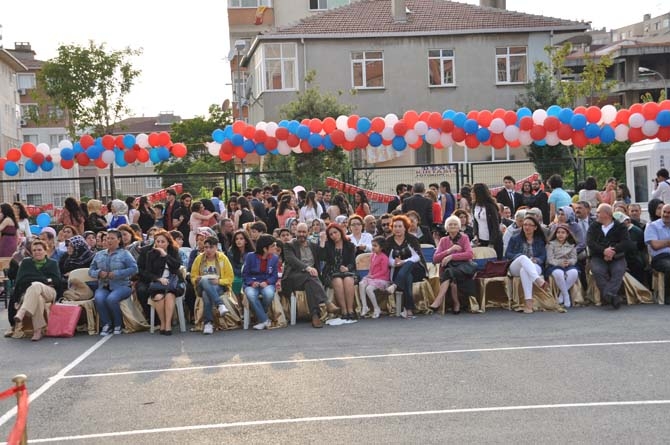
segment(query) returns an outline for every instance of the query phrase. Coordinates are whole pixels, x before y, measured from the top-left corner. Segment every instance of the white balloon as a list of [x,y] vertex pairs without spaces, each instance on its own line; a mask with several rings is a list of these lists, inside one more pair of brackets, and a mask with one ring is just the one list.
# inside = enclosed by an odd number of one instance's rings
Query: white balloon
[[143,148],[147,148],[151,146],[150,145],[148,139],[148,135],[144,134],[145,133],[141,133],[136,136],[136,143],[139,147]]
[[58,145],[58,148],[62,149],[65,148],[73,148],[73,146],[72,142],[66,139],[64,139],[60,141]]
[[414,127],[414,129],[419,136],[421,136],[425,135],[428,131],[428,124],[425,122],[421,121],[417,121]]
[[383,139],[388,141],[393,139],[395,135],[395,133],[392,127],[386,127],[382,130],[381,135]]
[[520,131],[519,137],[519,141],[522,145],[526,146],[530,145],[533,141],[529,131]]
[[440,139],[440,132],[434,129],[429,129],[425,136],[426,141],[430,144],[435,145]]
[[336,120],[336,128],[341,130],[344,131],[349,128],[348,127],[348,117],[343,115],[340,115]]
[[278,150],[281,155],[287,155],[291,153],[291,148],[286,141],[279,141],[278,144]]
[[295,146],[297,147],[291,147],[291,150],[295,153],[302,153],[302,149],[301,149],[300,145]]
[[554,146],[558,145],[560,141],[557,132],[547,132],[545,139],[546,143],[550,146]]
[[617,110],[616,109],[613,105],[609,104],[604,106],[603,106],[601,110],[602,116],[602,121],[606,124],[608,124],[612,122],[616,119]]
[[390,113],[385,116],[384,121],[385,119],[385,125],[392,128],[398,121],[399,119],[397,115],[393,113]]
[[206,142],[205,144],[207,147],[208,153],[213,156],[219,156],[221,146],[222,145],[216,142]]
[[538,125],[543,125],[544,122],[547,116],[547,114],[546,110],[542,109],[538,109],[533,112],[532,117],[533,122]]
[[102,153],[101,157],[103,161],[107,164],[111,164],[115,159],[115,154],[113,150],[106,150]]
[[629,124],[631,128],[639,128],[643,125],[645,120],[643,115],[640,113],[634,113],[630,115],[629,120]]
[[38,152],[46,156],[47,155],[50,153],[50,148],[48,144],[44,143],[41,143],[37,145],[37,152]]
[[498,134],[502,133],[505,129],[505,121],[501,118],[494,118],[489,126],[489,130],[493,133]]
[[615,129],[615,139],[620,142],[624,142],[628,139],[629,127],[623,124],[619,124]]
[[572,144],[572,140],[570,139],[566,140],[560,140],[560,143],[565,146],[571,146]]
[[274,137],[276,133],[276,131],[278,127],[277,123],[273,122],[268,122],[265,130],[268,136]]
[[358,133],[355,129],[351,128],[346,128],[348,129],[344,130],[345,138],[347,141],[352,142],[354,141]]
[[415,130],[408,130],[405,135],[405,139],[408,144],[412,144],[416,143],[419,139],[419,136]]
[[650,137],[655,136],[659,129],[659,126],[657,122],[653,120],[646,120],[642,126],[642,132],[645,136]]
[[519,128],[514,125],[510,125],[505,128],[503,132],[503,135],[506,141],[510,142],[515,141],[518,139],[520,131]]
[[261,130],[266,131],[267,125],[267,123],[263,121],[261,121],[257,123],[255,127],[256,129],[257,130]]
[[454,143],[453,139],[449,133],[442,133],[440,136],[440,141],[442,145],[442,146],[446,148],[454,145]]

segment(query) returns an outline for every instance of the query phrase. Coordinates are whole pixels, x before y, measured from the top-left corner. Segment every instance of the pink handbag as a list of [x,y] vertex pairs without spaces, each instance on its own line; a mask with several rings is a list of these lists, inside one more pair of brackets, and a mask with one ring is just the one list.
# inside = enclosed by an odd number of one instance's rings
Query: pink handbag
[[82,307],[77,305],[63,304],[56,303],[51,305],[47,326],[46,335],[50,337],[73,337],[82,311]]

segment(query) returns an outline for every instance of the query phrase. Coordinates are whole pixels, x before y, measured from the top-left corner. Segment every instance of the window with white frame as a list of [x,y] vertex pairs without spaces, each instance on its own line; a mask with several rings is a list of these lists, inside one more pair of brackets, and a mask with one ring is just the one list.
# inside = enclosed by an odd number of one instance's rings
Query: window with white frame
[[526,47],[520,46],[502,47],[496,48],[496,59],[497,83],[527,83],[527,60]]
[[39,143],[38,135],[28,135],[24,134],[23,137],[23,142],[29,142],[35,144],[33,145],[38,145]]
[[40,194],[32,194],[28,193],[27,196],[26,202],[28,205],[32,205],[39,206],[43,205],[43,196],[40,192]]
[[228,8],[256,8],[260,6],[264,6],[271,7],[273,2],[270,0],[228,0]]
[[64,115],[64,113],[63,109],[56,105],[47,105],[47,115],[48,119],[54,120],[58,120],[63,119]]
[[21,104],[20,107],[21,119],[30,120],[35,120],[39,118],[39,109],[38,105],[33,103],[34,104]]
[[236,102],[241,99],[245,98],[245,94],[247,81],[247,71],[240,71],[238,76],[238,71],[232,72],[232,77],[234,92],[234,99]]
[[53,148],[54,147],[58,147],[59,143],[63,140],[69,139],[67,134],[53,134],[49,136],[49,146]]
[[352,73],[352,83],[353,87],[362,89],[369,88],[384,88],[384,76],[383,51],[358,51],[351,53]]
[[162,188],[161,185],[161,178],[159,177],[148,177],[146,178],[145,179],[145,188],[151,190],[157,190]]
[[28,73],[24,74],[17,74],[17,89],[34,89],[36,86],[36,78],[34,73]]
[[455,61],[454,50],[448,49],[436,49],[428,51],[429,80],[429,86],[451,86],[455,84],[454,75],[455,71],[454,66]]
[[263,62],[262,69],[263,91],[289,90],[293,90],[297,89],[297,58],[296,60],[297,46],[295,43],[267,43],[262,46]]
[[309,10],[326,10],[350,4],[350,0],[308,0],[309,4]]

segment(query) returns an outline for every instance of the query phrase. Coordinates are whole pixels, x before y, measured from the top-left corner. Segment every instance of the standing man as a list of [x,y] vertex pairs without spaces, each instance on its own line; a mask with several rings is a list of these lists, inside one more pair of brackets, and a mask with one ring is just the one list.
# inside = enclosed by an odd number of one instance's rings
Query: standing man
[[396,189],[396,195],[393,200],[388,203],[387,209],[387,213],[392,213],[400,204],[400,196],[407,191],[407,188],[405,184],[399,183],[401,184],[397,184]]
[[180,206],[176,199],[177,194],[175,190],[169,188],[166,192],[166,196],[167,202],[164,214],[163,220],[164,228],[168,231],[174,230],[178,227],[174,225],[174,216],[177,210]]
[[670,203],[670,187],[669,174],[668,169],[662,168],[657,171],[656,176],[655,183],[656,181],[656,187],[651,196],[650,199],[659,199],[666,203]]
[[418,182],[413,185],[413,195],[403,201],[402,206],[402,210],[405,215],[408,211],[413,210],[418,214],[420,218],[419,225],[432,226],[433,216],[433,201],[430,199],[425,197],[425,184]]
[[257,187],[252,190],[252,195],[251,202],[252,209],[257,219],[263,222],[267,225],[267,215],[264,203],[263,202],[263,192],[261,188]]
[[644,234],[645,243],[649,246],[649,251],[651,255],[651,266],[653,270],[664,273],[665,279],[665,290],[664,301],[666,305],[670,304],[670,208],[670,204],[664,204],[662,208],[662,213],[661,218],[647,224]]
[[522,201],[523,197],[522,194],[515,191],[515,186],[516,182],[512,176],[507,175],[503,178],[503,182],[504,188],[499,191],[496,196],[496,201],[504,206],[509,207],[511,211],[511,214],[515,214],[518,207],[522,205]]
[[534,207],[540,209],[542,213],[543,219],[543,223],[548,226],[550,222],[550,207],[548,201],[548,196],[546,192],[542,189],[542,183],[540,179],[536,179],[532,181],[531,186],[534,197]]
[[612,207],[608,204],[600,204],[596,212],[596,221],[592,223],[587,234],[587,242],[590,258],[591,271],[604,301],[612,304],[614,309],[618,309],[620,305],[620,297],[618,293],[622,283],[626,268],[625,251],[635,248],[630,241],[628,230],[624,225],[613,219]]

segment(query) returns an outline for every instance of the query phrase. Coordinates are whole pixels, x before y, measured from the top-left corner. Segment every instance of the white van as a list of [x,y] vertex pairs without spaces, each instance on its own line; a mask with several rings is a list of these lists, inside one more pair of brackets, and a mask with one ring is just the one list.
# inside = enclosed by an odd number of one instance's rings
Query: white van
[[631,202],[640,204],[644,215],[647,211],[647,204],[655,188],[656,173],[659,169],[664,168],[670,170],[670,142],[660,142],[658,139],[642,141],[632,144],[625,155],[627,185],[631,193]]

